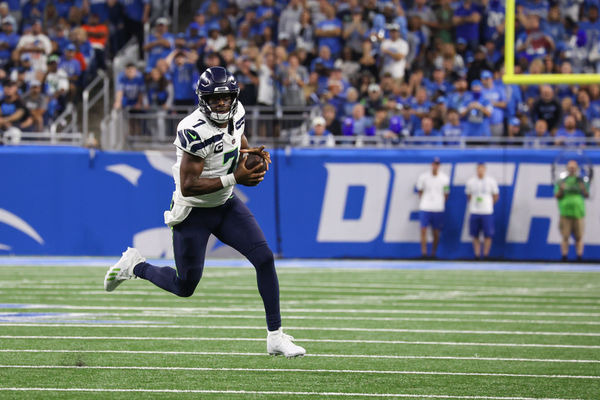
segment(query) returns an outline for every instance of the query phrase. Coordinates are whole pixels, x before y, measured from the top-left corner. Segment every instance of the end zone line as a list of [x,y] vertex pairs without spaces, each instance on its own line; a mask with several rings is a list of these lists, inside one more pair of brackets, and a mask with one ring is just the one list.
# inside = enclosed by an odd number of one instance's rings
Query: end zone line
[[[566,348],[589,349],[600,349],[600,345],[580,345],[558,344],[534,344],[512,343],[461,342],[412,341],[390,340],[369,340],[347,339],[314,339],[296,338],[298,342],[339,343],[361,343],[384,344],[434,345],[463,346],[480,346],[503,347],[525,347],[548,348]],[[265,338],[215,337],[144,337],[88,336],[61,336],[39,335],[35,336],[17,335],[1,335],[0,339],[27,339],[84,340],[129,340],[186,341],[258,341],[262,342],[266,340]]]
[[520,397],[476,396],[463,396],[443,395],[421,394],[361,393],[331,392],[311,392],[289,391],[258,391],[236,390],[204,390],[190,389],[186,390],[168,389],[124,389],[92,388],[41,388],[9,387],[0,387],[0,391],[47,391],[70,392],[130,392],[153,393],[187,393],[210,394],[239,394],[262,395],[287,395],[310,396],[321,396],[382,397],[410,398],[455,399],[464,399],[468,400],[472,399],[493,400],[584,400],[582,399],[542,398]]
[[[358,332],[411,333],[456,334],[475,335],[515,335],[519,336],[523,335],[534,336],[563,336],[586,337],[599,337],[600,333],[580,332],[514,331],[489,331],[467,330],[420,329],[373,328],[326,327],[299,327],[287,326],[286,329],[300,331],[335,331]],[[265,328],[261,326],[237,326],[193,325],[139,324],[132,323],[130,324],[114,324],[94,323],[94,320],[89,323],[63,323],[59,322],[39,323],[38,322],[26,323],[2,322],[0,319],[0,326],[4,326],[23,327],[27,326],[38,327],[69,327],[92,328],[144,328],[177,329],[238,330],[257,330],[264,331]]]
[[[529,362],[554,363],[600,363],[600,360],[564,359],[543,359],[521,358],[481,357],[438,356],[388,355],[345,354],[306,354],[305,357],[334,358],[355,358],[378,359],[412,359],[451,360],[486,361]],[[138,351],[132,350],[87,350],[65,349],[0,349],[0,353],[87,353],[102,354],[106,353],[113,354],[131,354],[135,355],[139,354],[160,355],[212,355],[235,356],[252,356],[271,357],[266,353],[234,352],[212,352],[190,351],[154,351],[142,350]]]
[[87,366],[65,365],[0,365],[0,369],[79,369],[102,370],[134,370],[138,371],[142,370],[155,371],[200,371],[211,372],[215,371],[234,372],[267,372],[271,373],[284,372],[311,373],[359,374],[396,375],[430,375],[453,376],[508,377],[533,378],[554,379],[589,379],[593,380],[600,379],[600,376],[572,375],[525,374],[505,373],[456,372],[436,371],[379,370],[360,370],[338,369],[310,369],[288,368],[235,368],[219,367],[215,368],[207,367],[169,367],[147,366]]

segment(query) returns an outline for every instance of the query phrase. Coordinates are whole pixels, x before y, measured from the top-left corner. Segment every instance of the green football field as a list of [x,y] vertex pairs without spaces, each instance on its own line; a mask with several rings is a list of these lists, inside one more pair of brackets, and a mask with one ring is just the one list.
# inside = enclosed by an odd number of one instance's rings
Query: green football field
[[194,296],[182,300],[142,280],[127,281],[111,294],[103,291],[104,268],[98,267],[0,266],[0,399],[228,399],[505,399],[600,399],[600,272],[357,269],[315,268],[279,268],[284,329],[308,350],[306,357],[291,359],[267,355],[264,315],[252,268],[207,267]]

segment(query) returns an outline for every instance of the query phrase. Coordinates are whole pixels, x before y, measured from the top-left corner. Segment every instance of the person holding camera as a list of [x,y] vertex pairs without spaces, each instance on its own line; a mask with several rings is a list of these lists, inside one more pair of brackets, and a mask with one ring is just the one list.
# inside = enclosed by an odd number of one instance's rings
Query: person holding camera
[[584,244],[583,242],[585,207],[584,199],[589,197],[589,182],[585,180],[578,174],[579,168],[578,164],[576,160],[569,160],[567,164],[567,171],[568,175],[557,182],[554,190],[555,196],[558,200],[558,204],[560,215],[560,222],[559,226],[562,238],[561,247],[562,260],[566,262],[568,255],[570,235],[574,236],[576,253],[578,262],[582,260]]

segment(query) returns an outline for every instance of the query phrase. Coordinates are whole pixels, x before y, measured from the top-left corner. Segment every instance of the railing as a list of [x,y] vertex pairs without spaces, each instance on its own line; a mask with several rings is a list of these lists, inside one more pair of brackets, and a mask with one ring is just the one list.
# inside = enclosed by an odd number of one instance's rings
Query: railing
[[8,145],[63,145],[82,146],[84,143],[84,135],[77,128],[77,111],[73,105],[69,103],[61,115],[57,117],[48,130],[40,132],[34,132],[22,131],[16,127],[12,127],[0,133],[0,143]]
[[[563,144],[553,137],[544,138],[528,137],[399,137],[390,139],[378,134],[373,136],[363,135],[320,137],[309,136],[310,122],[317,111],[306,107],[281,107],[247,106],[246,111],[246,135],[251,144],[263,144],[270,147],[283,147],[288,146],[303,147],[380,148],[399,148],[403,147],[420,148],[442,147],[447,148],[471,148],[496,146],[538,148],[596,146],[600,146],[600,138],[579,138],[565,139]],[[158,108],[112,110],[111,116],[103,121],[103,137],[102,146],[107,149],[169,149],[173,142],[179,121],[192,111],[195,107],[172,107],[167,110]]]
[[[82,94],[82,130],[85,138],[87,138],[89,134],[89,113],[92,107],[101,99],[103,100],[103,115],[105,116],[109,114],[110,108],[110,80],[107,74],[103,70],[98,70],[98,74],[84,90]],[[90,100],[90,93],[102,83],[102,90],[98,91]]]

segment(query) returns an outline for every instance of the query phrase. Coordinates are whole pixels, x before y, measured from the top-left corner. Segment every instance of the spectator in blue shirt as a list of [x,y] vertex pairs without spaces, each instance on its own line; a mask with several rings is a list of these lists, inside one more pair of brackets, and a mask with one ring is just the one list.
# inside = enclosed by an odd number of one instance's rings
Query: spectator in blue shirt
[[342,46],[341,42],[342,32],[342,22],[334,16],[336,13],[333,5],[326,5],[324,11],[326,19],[316,25],[315,35],[318,40],[319,49],[322,45],[328,46],[333,56],[336,57],[341,53]]
[[429,99],[434,99],[440,96],[445,96],[453,90],[453,86],[450,82],[446,80],[446,76],[444,68],[440,66],[435,68],[432,74],[432,79],[424,79],[425,88],[426,88]]
[[365,116],[365,107],[361,104],[357,104],[354,108],[352,113],[352,117],[345,118],[343,122],[342,131],[343,135],[347,136],[358,135],[366,135],[373,136],[375,132],[372,120]]
[[512,117],[508,122],[508,124],[507,137],[511,138],[524,136],[522,134],[521,123],[520,119],[516,117]]
[[427,93],[424,87],[421,86],[416,89],[416,93],[414,98],[410,104],[410,121],[413,128],[415,131],[421,127],[421,120],[426,116],[428,116],[433,106],[429,99],[427,97]]
[[567,38],[565,27],[561,19],[561,13],[560,8],[558,4],[555,4],[550,7],[547,20],[541,21],[542,30],[548,35],[558,44],[564,42]]
[[331,147],[335,145],[335,141],[333,135],[330,131],[326,129],[326,123],[325,119],[321,116],[316,116],[312,121],[312,129],[308,133],[306,140],[306,144]]
[[123,8],[123,20],[124,32],[121,45],[122,46],[132,37],[136,38],[138,45],[138,56],[140,60],[144,58],[143,46],[144,38],[144,25],[149,19],[151,8],[150,0],[108,0],[109,7],[113,7],[118,1]]
[[[462,136],[464,128],[463,124],[460,120],[460,116],[458,110],[454,109],[448,109],[446,116],[446,123],[442,126],[441,131],[442,136],[446,138],[457,138]],[[458,144],[458,142],[454,142],[446,140],[446,144]]]
[[2,30],[0,33],[0,68],[4,67],[10,62],[12,53],[16,47],[20,37],[17,33],[14,33],[13,23],[15,19],[11,16],[6,16],[2,21]]
[[485,70],[481,74],[482,88],[482,97],[488,100],[492,104],[493,108],[492,114],[490,118],[490,129],[493,136],[500,137],[504,135],[504,111],[507,105],[504,91],[494,85],[493,76],[492,72]]
[[[413,136],[418,137],[426,137],[431,138],[436,137],[440,137],[443,135],[439,131],[435,130],[432,118],[426,116],[421,121],[421,127],[415,131]],[[440,140],[441,141],[428,141],[419,144],[439,144],[444,142]]]
[[476,80],[471,83],[471,92],[464,106],[458,111],[461,113],[461,117],[465,119],[465,127],[464,136],[491,136],[490,125],[490,118],[492,114],[493,108],[490,102],[481,95],[482,86],[480,80]]
[[454,90],[446,96],[447,100],[447,108],[452,109],[459,110],[463,105],[468,96],[468,84],[466,74],[460,74],[457,78],[454,83]]
[[199,75],[195,65],[197,58],[197,52],[187,52],[179,50],[175,50],[166,58],[167,62],[170,66],[170,74],[174,92],[174,99],[173,104],[176,106],[192,106],[197,104],[197,97],[194,90],[194,84],[197,80]]
[[534,129],[530,131],[526,132],[525,136],[527,139],[526,145],[527,144],[535,146],[540,145],[551,145],[552,143],[550,138],[552,137],[548,130],[548,126],[546,121],[542,119],[538,119],[535,123]]
[[149,35],[147,43],[144,46],[144,51],[148,52],[148,59],[146,67],[146,72],[148,72],[156,66],[157,59],[166,58],[174,47],[174,36],[168,32],[168,28],[169,22],[167,18],[161,17],[156,20],[155,28],[153,33]]
[[484,20],[484,28],[483,32],[485,41],[494,40],[499,37],[504,37],[504,31],[505,11],[504,2],[499,0],[492,0],[487,3],[484,12],[485,13]]
[[481,19],[481,13],[477,5],[476,5],[470,0],[466,0],[455,10],[453,20],[455,27],[455,31],[457,39],[460,38],[466,40],[470,49],[475,50],[479,44],[479,23]]
[[145,86],[144,80],[142,75],[133,63],[129,63],[126,67],[125,71],[120,73],[117,80],[114,108],[116,109],[120,109],[124,107],[132,107],[138,109],[140,109],[142,105]]
[[165,110],[172,106],[173,96],[173,87],[171,83],[157,68],[153,68],[148,75],[145,92],[146,92],[145,101],[145,105],[159,107]]
[[78,91],[78,85],[81,83],[80,80],[82,72],[81,64],[75,57],[76,48],[74,44],[69,44],[65,49],[64,57],[60,63],[59,68],[63,70],[67,73],[70,85],[69,95],[71,99],[74,99]]
[[562,145],[568,147],[581,147],[585,146],[585,134],[580,130],[576,128],[576,122],[575,117],[571,115],[567,115],[564,120],[564,127],[559,129],[556,134],[556,145]]
[[109,18],[109,13],[108,0],[83,0],[82,7],[84,12],[88,17],[93,14],[97,15],[98,19],[98,22],[103,24],[106,23]]

